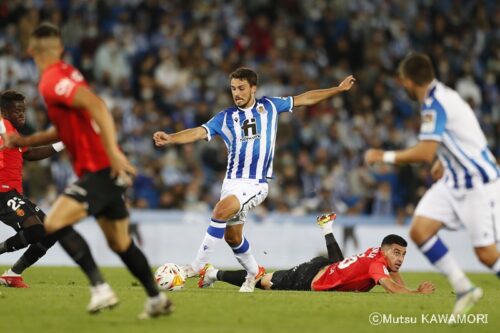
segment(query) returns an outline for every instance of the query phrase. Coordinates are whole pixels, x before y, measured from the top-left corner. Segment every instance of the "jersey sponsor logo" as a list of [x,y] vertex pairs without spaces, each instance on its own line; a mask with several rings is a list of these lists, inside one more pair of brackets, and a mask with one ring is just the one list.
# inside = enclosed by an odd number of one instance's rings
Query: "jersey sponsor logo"
[[244,120],[243,124],[241,127],[244,133],[244,136],[240,139],[242,142],[246,141],[260,138],[260,134],[257,133],[257,126],[256,119],[254,118],[250,118],[245,120]]
[[69,78],[63,77],[65,78],[61,78],[54,88],[55,93],[60,96],[68,96],[74,88],[75,87],[75,83],[71,80]]
[[77,70],[74,70],[70,75],[71,79],[76,82],[82,82],[84,79],[83,75]]
[[436,111],[434,110],[427,110],[422,113],[422,116],[421,133],[432,133],[435,131],[436,125]]

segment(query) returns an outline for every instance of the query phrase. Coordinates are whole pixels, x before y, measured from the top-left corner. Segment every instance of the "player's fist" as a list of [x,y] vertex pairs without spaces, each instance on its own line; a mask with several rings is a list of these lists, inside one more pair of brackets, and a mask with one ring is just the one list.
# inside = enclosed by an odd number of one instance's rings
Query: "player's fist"
[[351,75],[347,77],[339,84],[338,88],[343,91],[347,91],[351,89],[351,88],[354,84],[356,80],[352,75]]
[[425,281],[420,284],[417,289],[420,293],[425,294],[429,294],[434,292],[435,291],[435,287],[433,283],[428,281]]
[[384,151],[379,149],[369,149],[365,152],[364,159],[366,164],[371,165],[375,163],[381,162],[383,161],[383,157]]
[[153,134],[153,139],[156,146],[159,147],[171,144],[172,142],[171,136],[168,134],[162,131],[158,131]]

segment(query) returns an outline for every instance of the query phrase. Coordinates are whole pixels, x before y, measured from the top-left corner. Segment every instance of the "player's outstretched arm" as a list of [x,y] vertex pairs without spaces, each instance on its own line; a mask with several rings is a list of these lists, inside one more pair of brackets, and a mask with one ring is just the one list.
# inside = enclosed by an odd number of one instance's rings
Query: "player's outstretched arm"
[[414,290],[408,288],[403,285],[399,284],[392,279],[393,278],[380,278],[379,283],[388,293],[409,294],[429,294],[435,292],[435,287],[433,283],[427,281],[420,284],[418,288]]
[[440,143],[437,141],[425,140],[427,141],[421,141],[413,147],[407,149],[395,151],[385,151],[378,149],[370,149],[365,152],[364,160],[368,164],[372,164],[381,162],[394,164],[417,163],[425,162],[430,163],[434,160],[438,147]]
[[346,91],[350,90],[355,82],[355,78],[351,75],[347,77],[336,87],[325,89],[312,90],[293,97],[294,103],[294,107],[313,105],[340,93]]
[[172,134],[168,134],[162,131],[154,132],[153,138],[155,145],[159,147],[176,144],[183,144],[192,143],[197,141],[207,139],[207,133],[206,129],[200,126],[194,128],[188,129]]
[[72,102],[73,107],[86,109],[99,128],[99,133],[111,165],[111,175],[118,177],[128,184],[131,182],[129,174],[135,175],[136,171],[118,147],[116,135],[116,131],[113,119],[104,102],[88,88],[84,86],[78,86]]
[[16,133],[11,133],[6,135],[5,142],[5,146],[9,148],[20,147],[33,147],[46,145],[54,143],[59,141],[58,133],[55,127],[52,127],[44,131],[38,132],[28,136],[21,136]]
[[23,159],[27,161],[36,161],[45,159],[52,156],[58,152],[63,150],[65,147],[63,143],[59,142],[52,145],[47,146],[35,147],[30,147],[27,151],[23,153]]

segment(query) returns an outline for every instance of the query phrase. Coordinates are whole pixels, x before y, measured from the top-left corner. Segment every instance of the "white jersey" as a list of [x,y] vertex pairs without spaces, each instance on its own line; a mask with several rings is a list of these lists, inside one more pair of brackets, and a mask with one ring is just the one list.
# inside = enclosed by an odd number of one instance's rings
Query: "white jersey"
[[253,107],[246,109],[231,107],[220,112],[209,121],[202,125],[207,131],[207,141],[211,140],[213,136],[218,135],[224,140],[228,151],[228,159],[226,179],[254,179],[260,182],[266,182],[268,178],[272,178],[273,169],[272,165],[274,153],[278,121],[278,115],[283,112],[291,112],[293,108],[293,97],[264,97],[257,100]]
[[421,140],[429,140],[441,142],[437,152],[439,158],[445,168],[445,173],[442,179],[448,187],[457,189],[462,188],[470,189],[479,185],[492,182],[500,178],[500,168],[497,164],[493,155],[487,146],[487,141],[473,112],[469,105],[460,97],[458,93],[435,79],[429,87],[421,112],[422,121],[419,138]]

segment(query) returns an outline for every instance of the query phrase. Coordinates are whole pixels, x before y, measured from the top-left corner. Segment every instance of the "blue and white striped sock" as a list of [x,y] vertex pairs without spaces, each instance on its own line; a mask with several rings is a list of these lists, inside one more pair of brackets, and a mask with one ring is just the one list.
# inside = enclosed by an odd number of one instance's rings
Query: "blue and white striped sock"
[[247,272],[249,276],[253,276],[258,275],[259,267],[254,257],[251,253],[251,248],[249,243],[247,239],[243,237],[242,242],[238,246],[232,247],[233,252],[236,258],[240,264],[244,267]]
[[430,239],[420,246],[420,249],[432,264],[442,273],[447,276],[449,281],[454,289],[458,293],[462,293],[471,289],[472,288],[472,284],[453,257],[446,246],[438,236],[434,235]]
[[196,273],[203,268],[205,264],[209,263],[210,257],[214,251],[216,246],[221,240],[224,236],[226,225],[226,221],[217,220],[212,218],[202,243],[197,253],[196,257],[191,264],[191,266]]

